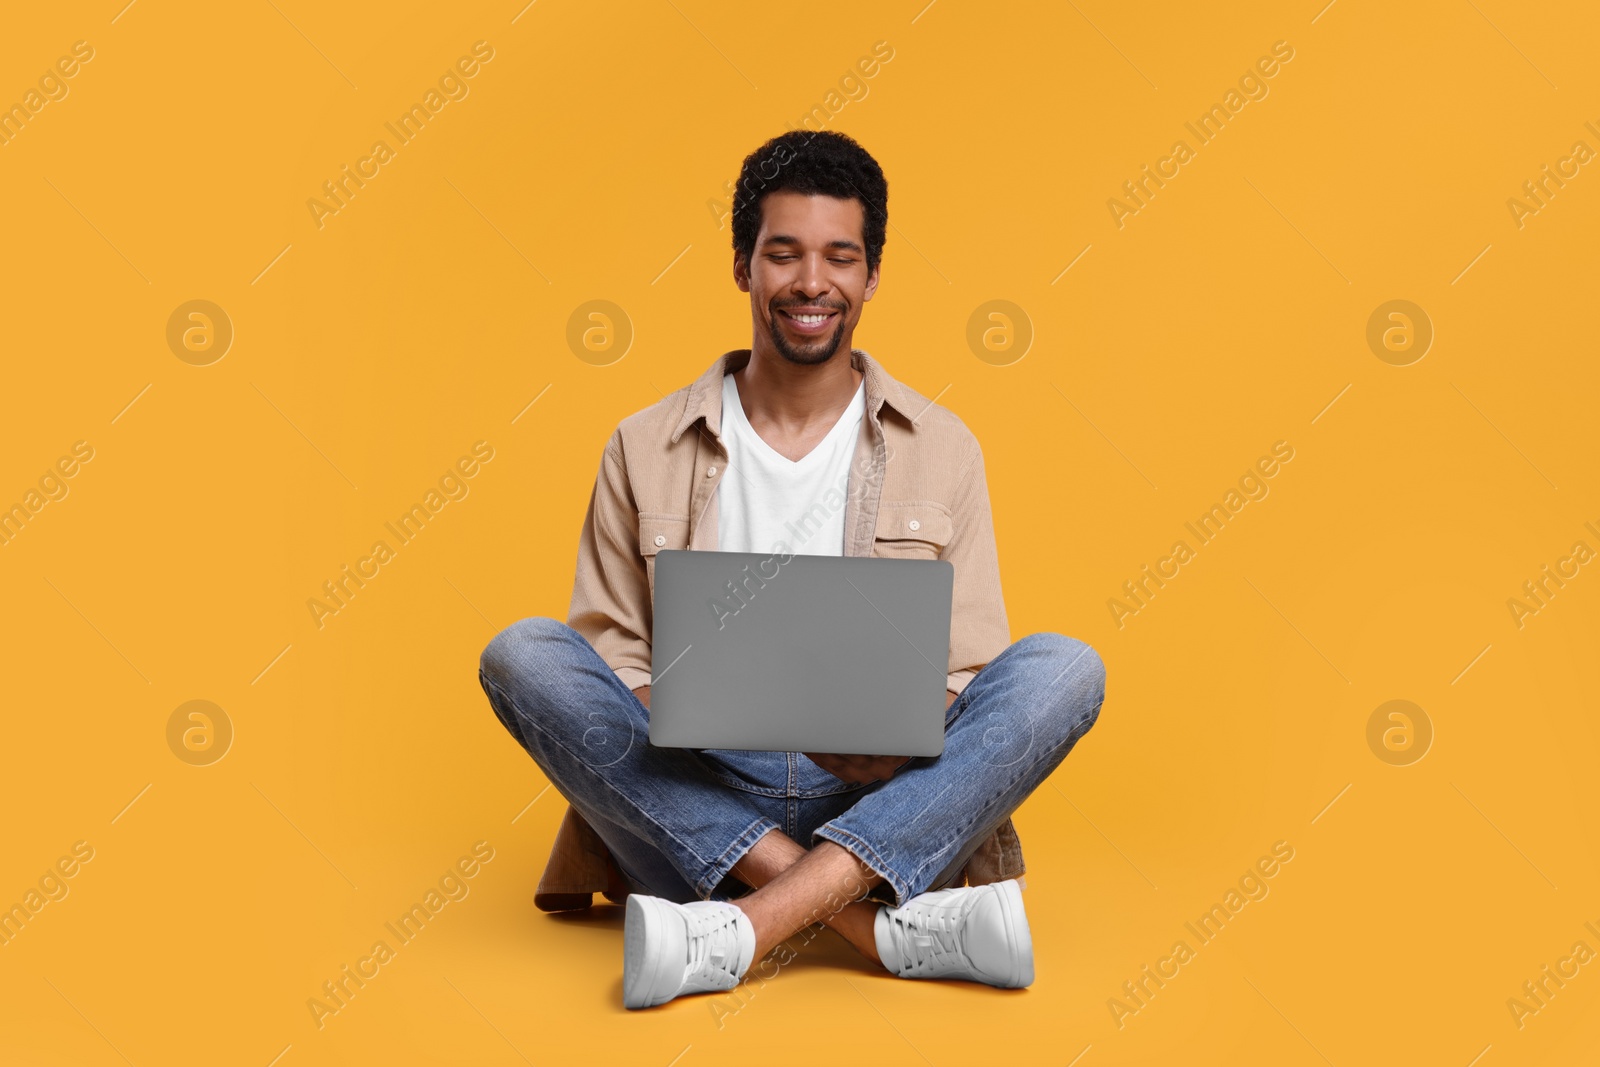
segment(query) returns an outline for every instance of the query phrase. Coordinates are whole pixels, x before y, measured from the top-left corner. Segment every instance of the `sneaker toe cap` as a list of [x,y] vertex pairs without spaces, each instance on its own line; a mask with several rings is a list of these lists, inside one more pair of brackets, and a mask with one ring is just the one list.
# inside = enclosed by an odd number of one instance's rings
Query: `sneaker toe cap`
[[1004,883],[975,904],[964,924],[963,949],[974,966],[997,985],[1005,987],[1025,987],[1033,982],[1033,958],[1031,936],[1020,894],[1013,883]]

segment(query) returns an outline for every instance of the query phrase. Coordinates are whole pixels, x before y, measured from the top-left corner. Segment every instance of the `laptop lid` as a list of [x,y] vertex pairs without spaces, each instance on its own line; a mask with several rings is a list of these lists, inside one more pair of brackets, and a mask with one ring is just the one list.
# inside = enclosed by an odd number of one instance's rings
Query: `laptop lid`
[[698,550],[662,550],[656,554],[649,738],[656,746],[937,757],[942,754],[954,569],[950,561],[819,555],[780,555]]

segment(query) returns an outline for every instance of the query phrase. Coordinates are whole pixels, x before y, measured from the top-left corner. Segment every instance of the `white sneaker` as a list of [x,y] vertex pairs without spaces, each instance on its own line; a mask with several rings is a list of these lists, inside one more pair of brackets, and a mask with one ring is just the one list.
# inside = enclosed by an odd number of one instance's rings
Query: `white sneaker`
[[921,894],[897,908],[883,906],[875,918],[875,942],[884,966],[903,978],[957,978],[1011,989],[1031,985],[1034,975],[1031,933],[1024,909],[1019,881],[1014,879],[980,886],[959,887]]
[[683,905],[662,898],[634,893],[626,899],[623,1005],[630,1010],[660,1005],[683,993],[728,990],[734,988],[753,962],[756,938],[752,923],[736,903],[699,900]]

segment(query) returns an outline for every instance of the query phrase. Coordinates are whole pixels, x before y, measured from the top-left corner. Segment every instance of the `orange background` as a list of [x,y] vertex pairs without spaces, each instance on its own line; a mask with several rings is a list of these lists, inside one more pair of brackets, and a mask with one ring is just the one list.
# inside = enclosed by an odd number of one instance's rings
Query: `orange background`
[[[779,1062],[847,1055],[884,1063],[1583,1063],[1600,1032],[1600,966],[1588,964],[1519,1028],[1506,1003],[1581,942],[1600,952],[1594,719],[1600,578],[1591,562],[1519,628],[1506,603],[1580,542],[1600,549],[1591,310],[1600,182],[1586,165],[1521,226],[1506,202],[1600,127],[1596,15],[1581,4],[1249,4],[1206,13],[1183,5],[902,3],[805,11],[708,2],[207,5],[115,0],[8,13],[0,45],[0,103],[20,101],[78,40],[94,52],[1,148],[6,416],[0,423],[0,505],[19,503],[80,440],[94,451],[0,550],[6,669],[0,906],[21,901],[79,841],[93,852],[0,950],[0,1060],[9,1064]],[[883,280],[856,339],[895,375],[958,413],[984,443],[1014,637],[1051,629],[1089,640],[1110,666],[1100,725],[1018,815],[1038,978],[1025,993],[891,979],[827,934],[722,1024],[704,996],[636,1015],[620,1009],[621,910],[551,919],[530,903],[562,804],[490,711],[474,672],[481,647],[518,617],[565,614],[577,535],[604,440],[616,423],[751,339],[719,202],[743,155],[819,106],[882,162],[892,187]],[[1118,626],[1107,605],[1280,440],[1295,456],[1144,608]],[[306,1004],[481,841],[493,859],[320,1030]],[[337,614],[316,623],[306,605],[481,440],[494,456]],[[1108,1005],[1281,840],[1295,857],[1137,1013],[1117,1019]],[[307,205],[480,40],[493,57],[320,228]],[[1420,307],[1436,334],[1423,358],[1397,367],[1367,345],[1368,318],[1397,298]],[[620,360],[570,348],[568,317],[589,300],[614,301],[633,334]],[[1186,130],[1282,40],[1294,53],[1208,145]],[[190,764],[168,723],[193,699],[219,707],[233,734],[220,761]],[[1407,751],[1368,747],[1368,719],[1391,699],[1417,705],[1434,735],[1422,759]],[[189,300],[212,301],[233,327],[227,352],[168,346],[168,319]],[[989,300],[1014,303],[1033,335],[1026,353],[968,344],[969,319]],[[1107,203],[1183,138],[1194,157],[1119,228]],[[893,57],[830,101],[828,93],[882,40]]]

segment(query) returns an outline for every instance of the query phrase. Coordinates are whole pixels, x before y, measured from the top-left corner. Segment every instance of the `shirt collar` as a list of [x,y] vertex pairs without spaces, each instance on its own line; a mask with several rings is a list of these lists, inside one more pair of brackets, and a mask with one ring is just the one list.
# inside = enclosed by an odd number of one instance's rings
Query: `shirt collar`
[[[728,352],[718,358],[688,389],[683,413],[673,430],[671,440],[675,443],[685,431],[697,421],[703,419],[711,433],[720,440],[723,381],[726,375],[745,366],[751,357],[751,349],[741,349]],[[913,402],[906,389],[863,349],[851,349],[851,365],[863,373],[866,409],[875,421],[879,418],[880,409],[886,403],[905,418],[912,427],[920,411],[913,410]]]

